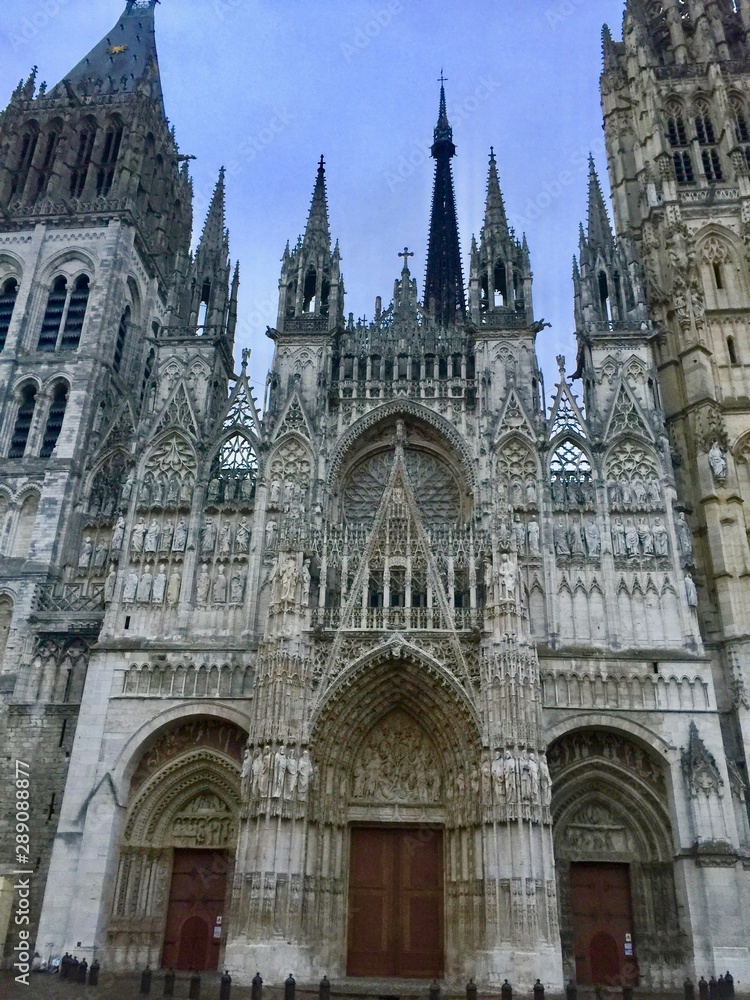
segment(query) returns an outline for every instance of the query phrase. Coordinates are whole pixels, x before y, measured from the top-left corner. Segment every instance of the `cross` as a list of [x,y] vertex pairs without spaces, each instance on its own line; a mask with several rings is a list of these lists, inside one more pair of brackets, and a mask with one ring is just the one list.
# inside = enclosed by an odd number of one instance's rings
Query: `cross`
[[408,257],[414,257],[414,253],[410,252],[406,246],[403,252],[399,252],[398,256],[401,258],[404,258],[404,269],[408,270]]
[[444,77],[444,73],[442,67],[441,70],[441,77],[438,79],[441,84],[442,87],[446,81],[447,83],[447,78]]
[[319,163],[319,171],[323,171],[325,166],[324,155],[321,155],[321,157]]

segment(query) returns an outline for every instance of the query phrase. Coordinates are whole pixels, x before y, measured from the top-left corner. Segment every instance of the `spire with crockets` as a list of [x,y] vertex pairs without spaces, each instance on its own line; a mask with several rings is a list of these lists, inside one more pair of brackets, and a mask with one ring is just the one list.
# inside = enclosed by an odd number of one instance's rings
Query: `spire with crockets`
[[466,312],[460,247],[451,164],[456,152],[452,131],[447,115],[444,79],[441,72],[440,108],[431,153],[436,162],[424,298],[426,310],[435,322],[446,327],[451,327],[464,321]]

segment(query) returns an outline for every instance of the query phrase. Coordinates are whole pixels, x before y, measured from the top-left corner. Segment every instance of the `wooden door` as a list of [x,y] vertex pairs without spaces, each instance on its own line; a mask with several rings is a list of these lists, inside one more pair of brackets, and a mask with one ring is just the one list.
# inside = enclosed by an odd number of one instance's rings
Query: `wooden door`
[[615,987],[638,984],[638,975],[635,953],[629,870],[628,864],[574,863],[571,867],[571,890],[576,978],[579,984],[610,985]]
[[353,828],[351,837],[348,950],[347,973],[352,976],[431,978],[443,974],[443,869],[442,830],[383,827]]
[[188,971],[195,970],[200,971],[217,969],[223,928],[224,905],[226,890],[228,859],[225,851],[189,849],[175,849],[162,959],[162,967]]

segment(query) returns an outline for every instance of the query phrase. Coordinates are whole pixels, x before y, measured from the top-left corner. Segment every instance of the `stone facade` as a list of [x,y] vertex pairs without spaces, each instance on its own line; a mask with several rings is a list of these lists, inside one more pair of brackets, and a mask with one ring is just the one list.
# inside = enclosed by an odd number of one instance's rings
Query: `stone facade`
[[[202,851],[229,888],[216,935],[222,960],[241,979],[345,977],[351,945],[351,829],[442,831],[441,974],[450,981],[562,985],[564,977],[594,975],[580,955],[580,873],[627,872],[632,950],[641,984],[659,988],[708,970],[750,977],[750,829],[747,812],[749,551],[742,504],[750,494],[747,396],[742,383],[750,289],[745,243],[750,197],[741,85],[747,82],[747,4],[628,4],[623,43],[605,33],[604,105],[618,235],[613,234],[592,162],[588,217],[574,274],[579,363],[569,382],[564,357],[549,412],[538,363],[529,247],[508,227],[494,154],[490,158],[485,218],[464,292],[450,162],[455,151],[443,93],[435,136],[436,194],[430,231],[429,302],[421,304],[405,248],[392,302],[369,321],[346,318],[339,250],[330,237],[324,161],[319,164],[305,236],[283,256],[273,365],[262,415],[245,373],[232,365],[239,273],[230,269],[221,174],[196,253],[190,255],[190,180],[163,112],[153,35],[153,1],[129,2],[115,30],[59,86],[40,94],[32,77],[15,92],[0,122],[0,615],[2,723],[7,756],[28,762],[34,778],[32,826],[39,889],[32,910],[38,950],[45,957],[72,950],[124,970],[158,964],[173,946],[177,852]],[[103,68],[128,51],[138,72],[115,83]],[[3,857],[12,857],[13,824],[2,810]]]

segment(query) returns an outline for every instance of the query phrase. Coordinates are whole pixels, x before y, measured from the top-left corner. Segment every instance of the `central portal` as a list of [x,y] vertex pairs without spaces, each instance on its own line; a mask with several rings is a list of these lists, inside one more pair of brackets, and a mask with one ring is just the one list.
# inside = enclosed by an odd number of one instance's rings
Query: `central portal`
[[431,978],[442,978],[444,963],[443,930],[443,830],[421,827],[401,828],[389,826],[352,828],[351,840],[347,972],[348,976]]

